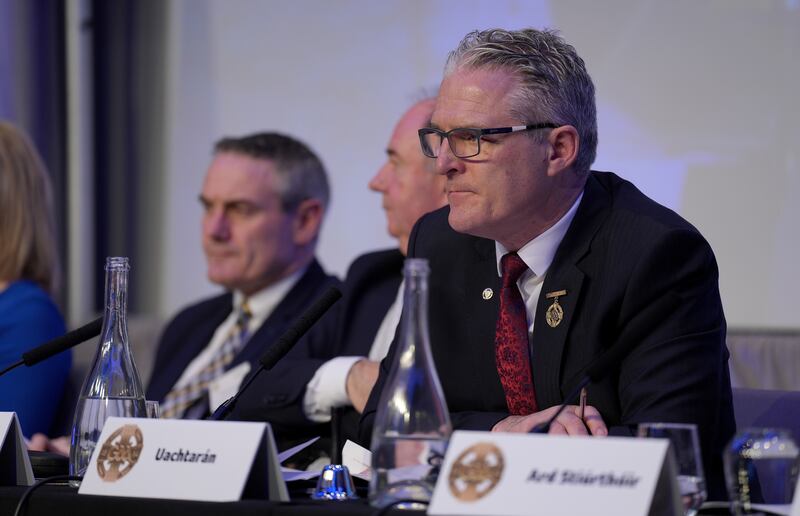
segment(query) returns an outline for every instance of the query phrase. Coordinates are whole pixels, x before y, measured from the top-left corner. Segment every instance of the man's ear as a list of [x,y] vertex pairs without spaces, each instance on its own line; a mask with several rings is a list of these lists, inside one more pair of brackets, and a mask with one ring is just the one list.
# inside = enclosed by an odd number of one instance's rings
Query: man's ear
[[548,158],[548,175],[555,176],[563,170],[571,169],[576,159],[580,146],[578,131],[572,125],[565,125],[553,129],[548,136],[549,149]]
[[295,210],[292,229],[293,233],[293,240],[296,245],[307,245],[314,241],[318,236],[321,226],[324,214],[324,208],[321,201],[317,199],[306,199],[300,203]]

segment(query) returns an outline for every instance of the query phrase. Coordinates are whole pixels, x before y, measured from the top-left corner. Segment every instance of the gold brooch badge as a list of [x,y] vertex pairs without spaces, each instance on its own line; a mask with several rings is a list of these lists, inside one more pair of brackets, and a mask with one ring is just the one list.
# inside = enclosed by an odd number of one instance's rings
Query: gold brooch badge
[[546,293],[546,299],[553,299],[553,303],[546,309],[546,321],[550,327],[554,328],[558,326],[563,319],[564,313],[562,308],[558,301],[559,297],[567,295],[567,290],[560,290],[558,291]]
[[106,482],[114,482],[128,474],[140,457],[143,446],[143,435],[139,427],[133,424],[126,424],[113,432],[103,444],[97,459],[97,469],[99,477]]
[[490,288],[485,288],[482,293],[482,298],[485,300],[490,300],[493,296],[493,290]]
[[449,474],[449,487],[451,492],[456,499],[467,502],[477,501],[487,495],[498,484],[504,469],[504,459],[500,449],[491,443],[477,443],[461,453],[453,464]]

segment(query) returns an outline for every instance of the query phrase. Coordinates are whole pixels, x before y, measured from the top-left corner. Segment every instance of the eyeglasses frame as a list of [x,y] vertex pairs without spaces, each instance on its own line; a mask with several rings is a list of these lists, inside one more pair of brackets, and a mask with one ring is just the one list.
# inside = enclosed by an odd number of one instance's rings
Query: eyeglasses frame
[[[455,128],[448,131],[442,131],[436,128],[426,127],[418,130],[418,134],[422,151],[425,156],[434,159],[438,157],[438,154],[433,156],[425,152],[426,146],[425,137],[429,134],[437,134],[440,138],[439,147],[441,147],[441,142],[446,139],[451,150],[456,157],[461,158],[468,158],[476,156],[480,153],[480,143],[483,136],[497,134],[505,134],[517,132],[544,129],[553,129],[560,126],[551,122],[544,122],[542,123],[492,128]],[[477,145],[477,152],[467,155],[458,155],[450,144],[450,135],[459,131],[467,131],[471,133],[476,137]]]

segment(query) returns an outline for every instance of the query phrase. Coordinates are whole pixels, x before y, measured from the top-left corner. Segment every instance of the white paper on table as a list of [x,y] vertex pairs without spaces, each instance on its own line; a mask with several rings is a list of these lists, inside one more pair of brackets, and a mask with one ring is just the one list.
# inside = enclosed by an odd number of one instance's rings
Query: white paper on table
[[[307,471],[284,467],[282,465],[281,470],[282,479],[286,482],[311,479],[316,477],[321,473],[318,471]],[[309,446],[318,440],[318,436],[286,450],[278,454],[278,461],[282,462]]]
[[282,463],[283,462],[290,457],[309,446],[318,440],[320,436],[317,436],[305,442],[288,449],[284,451],[278,453],[278,461]]
[[282,476],[285,482],[295,481],[302,480],[306,480],[314,478],[320,475],[321,471],[308,471],[282,467],[281,470]]
[[342,464],[347,467],[350,472],[351,476],[360,478],[370,482],[371,472],[371,459],[372,455],[369,450],[348,439],[342,450]]

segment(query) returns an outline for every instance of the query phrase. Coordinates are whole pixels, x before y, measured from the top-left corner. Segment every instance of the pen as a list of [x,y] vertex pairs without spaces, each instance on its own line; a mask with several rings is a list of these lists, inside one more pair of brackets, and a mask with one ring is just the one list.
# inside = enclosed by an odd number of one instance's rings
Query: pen
[[584,416],[587,398],[587,391],[586,387],[583,387],[580,392],[579,405],[579,415],[581,420],[584,420]]

